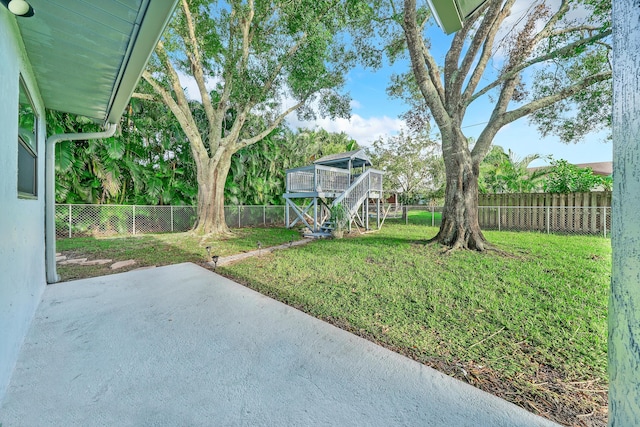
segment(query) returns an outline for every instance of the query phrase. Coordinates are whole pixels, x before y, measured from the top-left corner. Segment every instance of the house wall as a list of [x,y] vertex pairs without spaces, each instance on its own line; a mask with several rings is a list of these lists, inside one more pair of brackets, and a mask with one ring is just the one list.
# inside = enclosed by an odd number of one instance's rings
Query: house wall
[[[5,7],[0,5],[0,402],[4,395],[21,346],[45,286],[44,195],[45,125],[43,104],[20,37],[15,17],[9,13]],[[18,136],[18,113],[19,79],[21,73],[40,117],[37,142],[38,154],[38,196],[36,200],[19,199],[17,194]]]

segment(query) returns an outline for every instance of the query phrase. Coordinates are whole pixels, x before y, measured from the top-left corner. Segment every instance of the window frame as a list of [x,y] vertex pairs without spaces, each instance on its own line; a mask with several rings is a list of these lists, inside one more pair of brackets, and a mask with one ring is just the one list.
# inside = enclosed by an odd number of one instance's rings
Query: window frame
[[[19,75],[18,121],[17,150],[17,168],[16,172],[17,184],[17,195],[19,199],[25,199],[34,200],[38,199],[38,137],[39,117],[36,111],[32,98],[22,75]],[[23,105],[28,105],[33,115],[33,129],[24,128],[20,128],[20,111]],[[32,162],[33,166],[26,170],[19,165],[25,161]],[[24,189],[24,183],[30,183],[31,190]]]

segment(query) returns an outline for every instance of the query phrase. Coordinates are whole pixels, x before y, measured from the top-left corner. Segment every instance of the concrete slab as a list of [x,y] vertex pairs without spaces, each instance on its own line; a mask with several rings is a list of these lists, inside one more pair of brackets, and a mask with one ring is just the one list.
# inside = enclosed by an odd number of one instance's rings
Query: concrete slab
[[48,286],[29,332],[0,411],[0,423],[5,427],[34,426],[173,426],[178,425],[201,426],[221,425],[242,426],[324,425],[331,426],[552,426],[550,422],[518,407],[248,289],[194,264],[182,264]]

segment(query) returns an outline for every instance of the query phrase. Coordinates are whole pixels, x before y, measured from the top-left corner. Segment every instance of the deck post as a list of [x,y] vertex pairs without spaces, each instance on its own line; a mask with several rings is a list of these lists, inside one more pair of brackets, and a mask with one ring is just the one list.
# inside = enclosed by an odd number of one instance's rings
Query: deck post
[[317,197],[314,197],[313,204],[314,214],[314,218],[313,231],[314,233],[318,232],[318,210]]
[[285,210],[284,214],[285,220],[285,224],[286,228],[290,228],[289,223],[290,220],[289,215],[289,208],[288,204],[290,203],[289,199],[285,199]]
[[366,197],[365,202],[363,205],[363,210],[366,212],[363,212],[364,216],[365,226],[365,228],[368,232],[369,228],[369,194],[367,194],[367,199]]

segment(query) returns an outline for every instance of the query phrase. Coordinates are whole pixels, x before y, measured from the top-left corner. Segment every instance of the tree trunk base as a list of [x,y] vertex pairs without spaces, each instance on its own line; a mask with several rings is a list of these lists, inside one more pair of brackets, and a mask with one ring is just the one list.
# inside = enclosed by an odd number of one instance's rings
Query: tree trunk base
[[445,252],[450,252],[456,250],[462,249],[480,251],[484,251],[490,249],[494,249],[486,239],[478,226],[472,226],[468,225],[464,226],[461,224],[457,225],[450,221],[444,220],[437,235],[426,243],[438,243],[446,247]]
[[192,234],[201,237],[230,237],[234,236],[230,229],[224,224],[217,224],[216,226],[204,224],[196,224],[191,231]]

